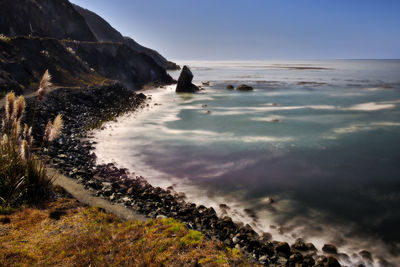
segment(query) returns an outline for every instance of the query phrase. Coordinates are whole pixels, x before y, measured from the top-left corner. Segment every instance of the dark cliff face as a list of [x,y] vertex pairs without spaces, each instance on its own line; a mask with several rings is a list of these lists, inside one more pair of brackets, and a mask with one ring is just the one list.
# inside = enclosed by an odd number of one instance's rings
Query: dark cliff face
[[173,79],[166,73],[164,69],[155,63],[153,59],[146,54],[137,52],[131,49],[127,46],[121,43],[110,43],[104,42],[100,43],[84,42],[64,41],[65,45],[73,49],[78,56],[85,62],[96,72],[105,77],[113,80],[117,80],[132,88],[138,87],[147,83],[155,82],[172,83]]
[[96,38],[90,29],[85,20],[72,6],[70,2],[66,0],[0,0],[0,33],[9,36],[21,35],[26,36],[30,35],[42,37],[53,37],[59,39],[67,39],[87,41],[96,41]]
[[106,78],[97,73],[90,70],[90,67],[81,60],[78,55],[72,55],[66,48],[61,41],[53,38],[16,37],[5,40],[0,40],[0,95],[8,91],[12,90],[19,94],[23,92],[28,92],[33,89],[37,89],[38,83],[47,68],[51,74],[53,83],[68,86],[80,85],[81,86],[93,84],[94,85],[108,82]]
[[123,43],[135,51],[147,54],[149,56],[160,66],[165,69],[179,69],[179,66],[174,63],[167,60],[161,55],[156,51],[143,46],[139,44],[130,37],[125,37],[119,32],[115,29],[106,21],[95,13],[91,11],[76,5],[73,5],[76,11],[80,13],[85,19],[89,27],[98,40],[99,41],[114,42],[118,42]]
[[167,61],[155,51],[141,46],[132,40],[127,39],[114,29],[104,20],[90,11],[81,11],[87,15],[83,17],[68,0],[0,0],[0,33],[8,37],[0,37],[0,95],[6,91],[11,90],[18,92],[25,92],[35,88],[44,70],[49,69],[55,83],[65,86],[78,86],[95,85],[113,82],[121,82],[131,89],[136,89],[147,83],[170,83],[174,81],[166,72],[166,64],[160,64],[156,59]]
[[147,83],[172,83],[173,79],[146,54],[136,52],[125,45],[120,43],[104,43],[71,41],[52,38],[24,37],[16,37],[6,40],[0,40],[0,94],[13,89],[18,93],[27,92],[38,87],[38,82],[46,69],[50,72],[56,85],[71,86],[103,85],[119,81],[129,88],[136,89]]

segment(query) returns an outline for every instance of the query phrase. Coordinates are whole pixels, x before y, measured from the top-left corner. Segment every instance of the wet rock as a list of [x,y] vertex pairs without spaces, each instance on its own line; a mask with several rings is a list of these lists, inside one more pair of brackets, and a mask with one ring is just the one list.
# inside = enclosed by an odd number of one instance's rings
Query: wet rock
[[336,258],[329,256],[327,259],[327,261],[326,266],[329,267],[341,267],[341,266],[337,260]]
[[359,253],[364,260],[371,262],[373,261],[372,255],[369,251],[365,250],[360,251]]
[[279,255],[281,254],[285,256],[289,256],[290,254],[290,248],[288,244],[289,243],[283,242],[279,242],[275,247],[275,252]]
[[322,251],[330,254],[337,254],[337,249],[334,245],[330,244],[325,244],[322,249]]
[[318,266],[325,267],[325,263],[327,263],[327,257],[322,255],[320,255],[316,257],[315,262],[315,266]]
[[350,262],[350,258],[347,254],[343,253],[338,253],[337,258],[338,256],[339,260],[347,262]]
[[274,201],[271,197],[267,197],[263,199],[262,200],[261,202],[266,205],[270,205],[275,202]]
[[302,263],[303,261],[303,257],[301,253],[295,252],[297,253],[292,254],[289,258],[288,263],[291,265],[295,265],[297,263]]
[[234,88],[234,86],[232,85],[227,85],[226,88],[228,90],[233,90]]
[[264,242],[268,241],[272,239],[272,235],[270,233],[264,232],[261,234],[260,240]]
[[298,238],[292,246],[292,248],[302,251],[306,251],[308,250],[306,245],[303,240],[299,238],[299,240]]
[[307,252],[308,251],[317,251],[316,247],[311,243],[306,243]]
[[303,262],[306,266],[314,266],[315,262],[314,258],[310,255],[306,255],[305,257],[304,255]]
[[179,93],[194,93],[200,90],[199,89],[196,85],[195,86],[192,82],[193,78],[193,75],[190,69],[185,65],[186,66],[183,66],[180,76],[179,76],[176,88],[176,92]]
[[243,91],[252,91],[253,89],[254,88],[250,86],[245,84],[241,84],[243,85],[239,85],[236,89],[236,90]]

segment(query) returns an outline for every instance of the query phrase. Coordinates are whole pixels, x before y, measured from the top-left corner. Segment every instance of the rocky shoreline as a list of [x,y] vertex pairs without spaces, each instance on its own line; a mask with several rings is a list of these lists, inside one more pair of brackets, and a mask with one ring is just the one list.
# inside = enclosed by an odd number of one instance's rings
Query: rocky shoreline
[[[96,156],[93,152],[94,141],[87,138],[89,130],[102,127],[102,123],[111,120],[124,113],[133,111],[146,106],[146,96],[141,93],[135,93],[118,84],[98,88],[76,89],[64,88],[49,93],[44,101],[39,103],[34,126],[34,138],[39,142],[48,119],[52,118],[58,113],[62,114],[65,122],[65,128],[62,135],[48,152],[51,165],[67,176],[76,179],[90,191],[111,201],[122,203],[131,208],[150,217],[156,218],[171,217],[176,218],[184,222],[188,228],[199,230],[208,238],[222,241],[226,246],[239,248],[249,254],[260,264],[271,266],[341,266],[336,259],[336,248],[329,251],[324,251],[326,255],[319,255],[313,244],[304,242],[300,239],[290,246],[287,242],[272,241],[269,234],[260,235],[253,230],[251,226],[233,222],[230,217],[218,217],[214,209],[188,202],[182,196],[171,189],[164,189],[150,185],[143,177],[133,177],[128,170],[118,168],[112,163],[100,165],[96,165]],[[33,114],[34,99],[28,100],[27,114]],[[31,119],[27,116],[27,122]]]

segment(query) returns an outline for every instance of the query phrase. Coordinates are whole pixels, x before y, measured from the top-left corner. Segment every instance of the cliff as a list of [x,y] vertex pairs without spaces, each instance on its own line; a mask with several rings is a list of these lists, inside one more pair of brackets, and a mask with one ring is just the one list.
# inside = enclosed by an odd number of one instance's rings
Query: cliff
[[105,84],[120,82],[132,89],[136,89],[147,83],[170,83],[174,80],[166,73],[166,69],[172,64],[155,51],[141,46],[131,39],[123,36],[100,17],[94,13],[74,5],[67,0],[1,0],[0,8],[0,95],[12,89],[18,93],[29,91],[37,86],[37,82],[44,71],[48,68],[52,75],[54,83],[63,86],[81,86]]
[[125,37],[119,32],[115,29],[106,21],[95,13],[89,10],[83,8],[77,5],[73,5],[76,11],[78,11],[85,19],[89,27],[96,37],[98,41],[113,42],[117,42],[125,44],[133,50],[139,52],[144,53],[149,56],[160,66],[165,69],[179,69],[179,66],[174,63],[169,61],[166,59],[156,51],[143,46],[139,44],[130,37]]

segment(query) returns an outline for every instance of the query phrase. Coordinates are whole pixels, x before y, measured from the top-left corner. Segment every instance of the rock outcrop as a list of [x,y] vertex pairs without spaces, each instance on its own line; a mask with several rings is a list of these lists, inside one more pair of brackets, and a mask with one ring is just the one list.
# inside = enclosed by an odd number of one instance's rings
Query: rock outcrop
[[[165,70],[173,65],[155,51],[141,46],[131,39],[123,36],[105,21],[94,13],[71,4],[68,0],[42,0],[38,1],[26,0],[1,0],[0,5],[0,95],[12,89],[18,93],[27,92],[37,88],[37,82],[47,68],[52,75],[54,83],[61,86],[76,86],[99,85],[120,82],[131,89],[136,89],[147,83],[155,83],[162,84],[175,82]],[[85,16],[81,14],[91,14]]]
[[193,75],[190,69],[185,65],[186,66],[183,66],[180,76],[179,76],[176,88],[176,92],[181,93],[194,93],[200,90],[199,89],[196,85],[195,86],[192,82],[193,78]]
[[73,7],[71,3],[67,0],[42,0],[38,1],[26,0],[0,0],[0,33],[9,36],[26,36],[49,37],[60,39],[67,39],[85,41],[98,41],[83,18]]
[[117,81],[122,83],[130,89],[136,89],[147,83],[159,83],[163,84],[172,83],[173,79],[151,58],[145,54],[136,52],[123,44],[113,43],[82,42],[72,41],[63,41],[52,38],[22,37],[14,37],[7,40],[0,40],[0,82],[0,94],[13,90],[17,93],[28,92],[32,89],[36,89],[41,76],[47,68],[51,74],[54,84],[62,86],[80,86],[112,84]]
[[115,29],[106,21],[98,15],[91,11],[74,4],[73,5],[76,11],[84,17],[89,27],[99,42],[113,42],[122,43],[126,45],[136,52],[144,53],[149,56],[159,65],[165,69],[174,69],[172,70],[180,69],[179,65],[166,59],[156,51],[143,46],[139,44],[131,38],[123,36],[120,32]]

